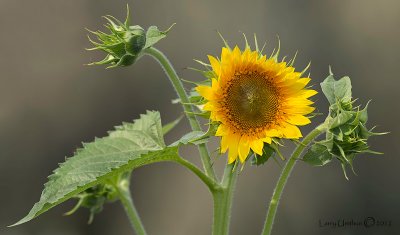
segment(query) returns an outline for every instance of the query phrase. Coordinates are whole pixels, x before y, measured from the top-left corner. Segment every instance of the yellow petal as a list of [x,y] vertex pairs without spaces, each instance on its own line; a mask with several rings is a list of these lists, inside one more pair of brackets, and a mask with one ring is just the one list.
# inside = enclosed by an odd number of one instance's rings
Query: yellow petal
[[263,141],[259,139],[255,140],[254,139],[251,143],[250,141],[250,146],[251,148],[256,154],[261,155],[262,155],[263,151],[263,147],[264,145]]
[[314,90],[303,90],[298,93],[298,97],[307,98],[308,98],[317,94],[318,92]]
[[300,105],[305,106],[313,104],[314,102],[305,98],[301,97],[289,97],[291,98],[287,98],[285,101],[286,106],[298,106]]
[[266,137],[260,140],[262,140],[262,141],[267,143],[270,144],[272,143],[272,138],[267,136],[268,137]]
[[215,72],[217,76],[220,76],[221,69],[221,65],[219,61],[214,57],[210,55],[208,55],[208,58],[212,67],[214,72]]
[[233,162],[237,159],[238,153],[238,148],[240,137],[241,136],[237,135],[234,134],[230,136],[226,136],[228,137],[227,141],[229,146],[228,161],[229,164]]
[[230,60],[231,53],[230,49],[229,49],[225,47],[222,48],[221,57],[221,62]]
[[283,111],[287,113],[293,114],[304,115],[308,114],[314,111],[315,109],[315,107],[305,106],[298,106],[294,107],[287,107],[283,108]]
[[230,137],[226,136],[222,136],[221,141],[221,153],[225,153],[227,150],[229,146],[228,143],[228,138]]
[[204,105],[203,105],[202,109],[206,111],[213,111],[214,109],[214,107],[212,103],[210,102],[208,102]]
[[245,161],[248,155],[250,150],[249,141],[247,137],[246,136],[242,136],[239,143],[239,158],[242,163]]
[[226,131],[226,129],[224,125],[219,125],[218,129],[217,130],[215,135],[218,136],[223,136],[227,134]]
[[306,117],[302,115],[292,115],[294,116],[290,116],[286,121],[291,124],[296,125],[306,125],[312,122]]
[[[266,133],[267,137],[280,137],[278,138],[282,137],[282,133],[276,129],[269,129],[271,130],[267,130]],[[265,142],[267,142],[266,140]]]
[[290,124],[286,124],[282,129],[283,135],[287,138],[297,139],[301,137],[302,137],[302,135],[298,127]]
[[214,94],[215,92],[215,95],[219,95],[220,93],[220,85],[218,80],[214,78],[212,80],[212,87],[211,87]]
[[207,86],[200,85],[196,87],[196,91],[202,96],[206,99],[208,100],[212,100],[214,96],[214,94],[212,88],[208,86]]

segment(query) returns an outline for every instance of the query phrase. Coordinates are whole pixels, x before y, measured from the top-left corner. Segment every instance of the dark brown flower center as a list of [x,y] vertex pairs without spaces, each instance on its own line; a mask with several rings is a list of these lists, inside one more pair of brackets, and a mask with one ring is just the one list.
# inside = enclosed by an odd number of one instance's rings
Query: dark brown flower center
[[251,73],[253,74],[245,74],[235,75],[231,82],[225,91],[225,99],[223,102],[223,106],[228,110],[228,119],[231,123],[237,129],[242,132],[255,131],[259,129],[264,129],[267,125],[271,123],[276,119],[276,115],[279,107],[279,94],[276,88],[266,74]]

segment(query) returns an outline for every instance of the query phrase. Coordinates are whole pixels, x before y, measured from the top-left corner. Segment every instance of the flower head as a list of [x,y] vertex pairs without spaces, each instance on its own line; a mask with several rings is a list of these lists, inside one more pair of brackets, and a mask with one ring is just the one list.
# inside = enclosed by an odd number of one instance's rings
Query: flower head
[[313,102],[307,99],[317,93],[315,90],[305,89],[311,78],[302,77],[303,72],[296,72],[292,66],[284,61],[278,62],[278,52],[268,58],[257,50],[251,50],[248,45],[242,52],[237,46],[232,50],[227,46],[222,48],[221,60],[212,56],[208,56],[214,75],[211,79],[211,86],[201,85],[196,87],[197,92],[206,100],[203,110],[209,111],[211,120],[219,123],[216,135],[221,137],[221,152],[225,153],[229,149],[228,162],[232,163],[239,157],[240,162],[244,162],[251,151],[262,156],[264,144],[271,144],[277,138],[297,139],[303,136],[297,126],[309,124],[310,120],[306,115],[311,113],[315,108],[310,106]]

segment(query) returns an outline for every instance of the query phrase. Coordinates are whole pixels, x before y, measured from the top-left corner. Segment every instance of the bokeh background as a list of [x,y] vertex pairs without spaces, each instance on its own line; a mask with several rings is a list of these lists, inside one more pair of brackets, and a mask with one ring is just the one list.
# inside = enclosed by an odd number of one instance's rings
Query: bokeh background
[[[372,125],[377,124],[378,131],[391,131],[389,135],[370,139],[372,148],[386,153],[381,156],[364,154],[357,159],[355,166],[358,176],[350,175],[350,181],[345,180],[339,163],[335,161],[320,169],[301,163],[297,165],[287,186],[277,215],[274,234],[400,234],[400,169],[399,121],[400,4],[399,0],[340,0],[252,1],[230,0],[217,1],[173,0],[163,1],[137,0],[130,2],[134,23],[144,26],[157,25],[163,29],[177,23],[166,39],[156,45],[167,54],[183,79],[200,80],[200,75],[184,68],[197,66],[193,58],[205,60],[207,54],[219,55],[222,43],[215,31],[220,31],[231,44],[244,44],[241,32],[251,35],[256,32],[260,41],[267,40],[269,53],[276,46],[278,34],[282,44],[282,55],[292,56],[298,50],[296,66],[301,69],[311,60],[312,65],[310,70],[316,89],[320,90],[319,84],[327,75],[330,64],[337,77],[348,75],[352,78],[354,95],[361,105],[372,99],[369,111]],[[15,228],[5,228],[26,214],[39,197],[47,176],[84,141],[103,136],[116,125],[136,118],[147,109],[159,110],[165,123],[173,120],[182,113],[181,107],[170,103],[176,96],[161,69],[151,58],[145,57],[132,67],[106,70],[100,66],[90,67],[83,64],[102,58],[103,54],[83,50],[90,47],[85,29],[101,29],[104,22],[102,15],[111,14],[123,20],[127,1],[92,0],[88,1],[0,0],[0,235],[90,235],[133,234],[120,203],[105,204],[104,212],[96,216],[93,224],[87,225],[88,211],[81,209],[75,215],[67,217],[61,216],[75,204],[71,201],[56,207],[33,221]],[[162,163],[139,168],[133,173],[132,188],[135,202],[150,235],[202,235],[211,234],[212,200],[205,186],[185,169],[171,163]],[[281,168],[272,161],[261,167],[246,166],[240,175],[234,200],[231,235],[259,234],[262,228],[268,202]],[[319,221],[335,221],[339,219],[362,220],[368,216],[392,222],[392,227],[370,228],[319,228]],[[170,143],[189,130],[187,123],[183,122],[165,138]],[[327,114],[327,103],[321,93],[316,98],[318,110]],[[188,147],[181,152],[191,160],[199,164],[195,149]],[[216,166],[220,170],[226,158],[213,156]],[[287,155],[293,150],[293,144],[287,142],[282,152]],[[322,120],[322,116],[314,119],[314,124],[302,129],[305,133]],[[210,146],[214,148],[218,145],[216,139]]]

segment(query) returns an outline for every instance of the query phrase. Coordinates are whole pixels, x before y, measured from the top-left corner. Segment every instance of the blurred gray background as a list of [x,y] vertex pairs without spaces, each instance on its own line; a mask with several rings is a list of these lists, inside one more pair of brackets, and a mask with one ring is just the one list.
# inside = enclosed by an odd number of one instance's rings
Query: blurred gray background
[[[183,79],[200,80],[200,75],[184,68],[198,66],[192,59],[206,60],[206,54],[219,55],[222,43],[215,31],[220,31],[231,44],[244,45],[241,32],[250,36],[256,32],[260,41],[268,40],[268,53],[276,45],[278,34],[282,44],[282,55],[292,56],[298,50],[296,66],[300,70],[311,60],[311,75],[316,89],[320,90],[319,83],[326,77],[330,64],[337,77],[348,75],[352,78],[354,95],[362,105],[372,98],[370,109],[370,125],[378,125],[377,131],[391,131],[390,135],[370,139],[372,149],[385,152],[382,156],[364,154],[356,159],[355,166],[358,176],[350,174],[350,181],[345,180],[339,163],[335,161],[323,168],[315,168],[300,162],[296,167],[285,190],[276,219],[274,234],[400,234],[400,169],[399,120],[400,0],[343,0],[249,1],[229,0],[217,1],[171,0],[167,1],[137,0],[131,4],[134,23],[146,27],[156,25],[163,29],[177,23],[166,39],[156,46],[167,54]],[[181,107],[170,103],[176,96],[162,71],[151,58],[145,57],[132,67],[106,70],[102,66],[90,67],[83,64],[103,58],[103,53],[84,51],[90,46],[85,29],[102,29],[102,15],[111,14],[123,20],[127,1],[92,0],[88,1],[44,1],[0,0],[0,235],[88,235],[133,234],[122,207],[117,203],[105,205],[104,212],[96,216],[93,224],[87,225],[88,211],[81,209],[74,216],[65,217],[61,215],[73,207],[73,201],[58,206],[29,223],[13,228],[4,227],[22,218],[38,199],[49,174],[84,141],[103,136],[116,125],[136,118],[147,109],[159,110],[165,123],[173,120],[182,113]],[[135,202],[150,235],[205,235],[211,232],[212,200],[205,186],[185,169],[171,163],[162,163],[140,168],[133,173],[132,188]],[[268,202],[281,168],[272,161],[261,167],[246,166],[240,176],[234,200],[231,235],[259,234],[262,228]],[[335,221],[339,219],[362,220],[368,216],[392,222],[392,227],[356,228],[319,228],[319,221]],[[183,122],[165,138],[170,143],[189,130],[187,123]],[[318,111],[327,113],[327,103],[321,92],[316,98]],[[195,150],[189,147],[181,152],[190,160],[199,163]],[[220,170],[226,158],[214,156],[216,166]],[[288,156],[293,149],[293,144],[287,141],[283,151]],[[314,119],[313,124],[301,130],[307,132],[321,120],[322,116]],[[210,148],[216,148],[216,139]]]

